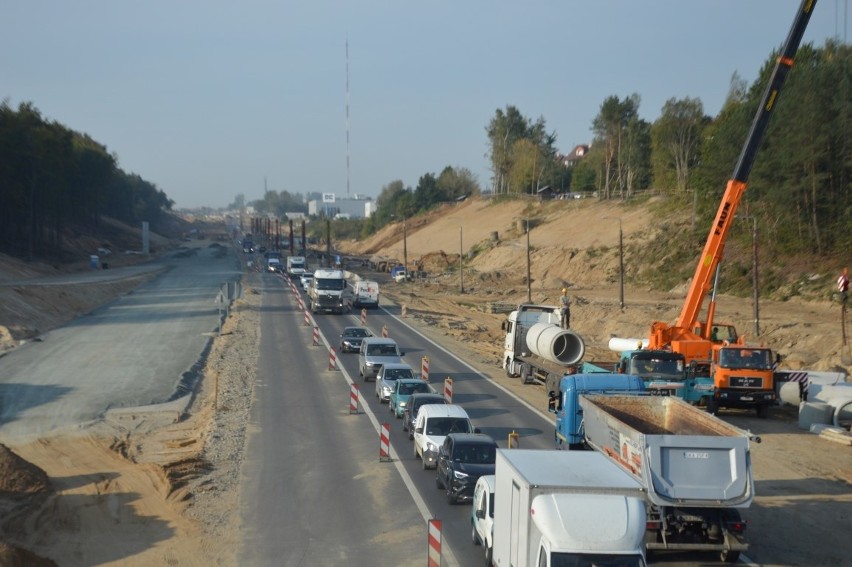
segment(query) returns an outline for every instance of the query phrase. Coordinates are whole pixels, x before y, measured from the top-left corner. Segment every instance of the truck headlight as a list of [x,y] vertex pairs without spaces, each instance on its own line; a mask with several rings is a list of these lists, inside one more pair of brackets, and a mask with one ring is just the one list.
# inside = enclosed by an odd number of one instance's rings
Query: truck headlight
[[437,450],[437,446],[434,444],[430,442],[427,442],[426,447],[428,452],[436,452]]

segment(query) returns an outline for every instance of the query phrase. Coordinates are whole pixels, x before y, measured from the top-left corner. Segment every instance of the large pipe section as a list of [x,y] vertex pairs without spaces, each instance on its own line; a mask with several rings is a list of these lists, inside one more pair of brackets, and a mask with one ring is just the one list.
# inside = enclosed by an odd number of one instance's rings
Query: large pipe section
[[608,348],[612,351],[620,353],[627,351],[639,350],[648,347],[649,339],[611,337],[608,343]]
[[577,334],[571,331],[552,324],[536,323],[529,328],[526,335],[526,345],[532,353],[551,362],[565,366],[573,365],[581,360],[585,351],[585,345],[583,339]]

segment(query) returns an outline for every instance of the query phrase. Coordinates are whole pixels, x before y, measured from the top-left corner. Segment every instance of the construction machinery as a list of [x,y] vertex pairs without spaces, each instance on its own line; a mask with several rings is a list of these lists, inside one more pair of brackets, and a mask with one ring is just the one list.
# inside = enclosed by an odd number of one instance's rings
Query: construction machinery
[[[778,59],[730,180],[729,180],[699,260],[679,318],[674,325],[663,322],[652,322],[648,347],[652,349],[670,349],[683,354],[687,363],[708,364],[714,381],[713,397],[708,400],[708,409],[714,413],[720,407],[754,407],[760,416],[765,416],[767,408],[776,401],[772,368],[760,361],[772,360],[770,349],[745,346],[745,341],[728,325],[714,324],[716,282],[712,281],[722,259],[725,244],[738,207],[742,200],[754,159],[772,112],[777,105],[779,95],[815,6],[817,0],[803,0]],[[706,296],[713,283],[714,296],[708,307],[706,319],[699,322],[699,316]],[[726,341],[712,335],[714,328],[724,327],[730,336]],[[737,360],[755,360],[747,366],[738,366]],[[729,348],[740,352],[725,352]]]

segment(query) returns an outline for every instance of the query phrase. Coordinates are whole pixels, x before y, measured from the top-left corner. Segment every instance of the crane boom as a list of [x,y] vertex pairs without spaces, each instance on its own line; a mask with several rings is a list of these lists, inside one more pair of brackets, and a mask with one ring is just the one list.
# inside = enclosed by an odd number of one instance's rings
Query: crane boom
[[680,315],[675,326],[683,331],[689,332],[694,329],[706,295],[710,288],[713,273],[722,258],[724,247],[730,227],[747,186],[748,179],[758,147],[763,138],[766,127],[772,112],[777,105],[778,97],[785,81],[817,0],[803,0],[776,64],[734,170],[733,177],[728,181],[727,186],[696,269]]

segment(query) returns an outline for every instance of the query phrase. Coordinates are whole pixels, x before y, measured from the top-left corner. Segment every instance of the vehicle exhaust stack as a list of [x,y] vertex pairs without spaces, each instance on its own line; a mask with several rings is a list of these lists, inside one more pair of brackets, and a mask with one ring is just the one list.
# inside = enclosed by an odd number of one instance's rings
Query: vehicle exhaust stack
[[575,364],[581,360],[585,352],[585,345],[583,339],[577,334],[570,330],[564,329],[552,324],[537,323],[530,327],[526,336],[526,342],[527,346],[533,354],[560,365],[567,366]]

